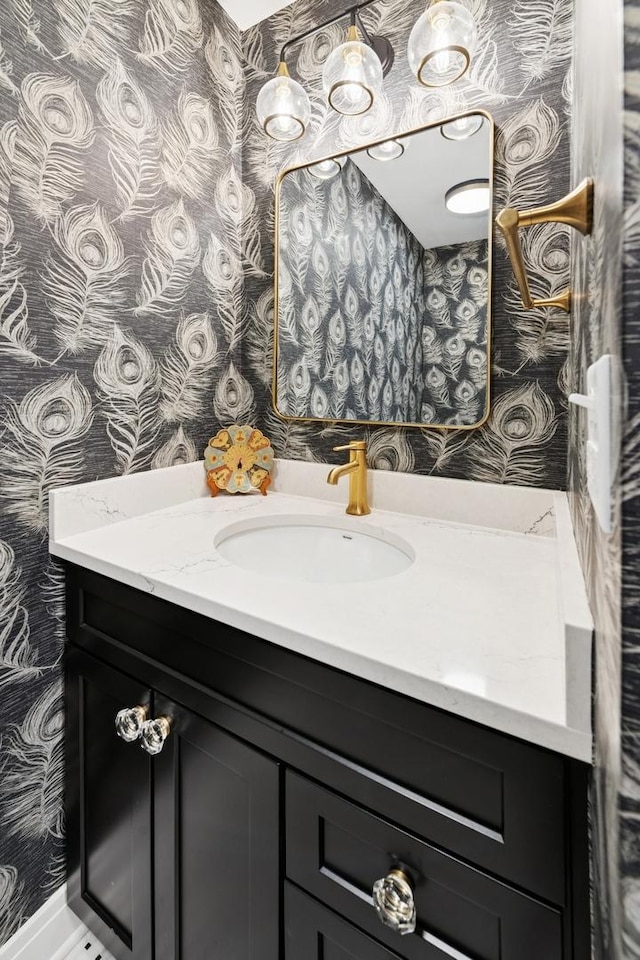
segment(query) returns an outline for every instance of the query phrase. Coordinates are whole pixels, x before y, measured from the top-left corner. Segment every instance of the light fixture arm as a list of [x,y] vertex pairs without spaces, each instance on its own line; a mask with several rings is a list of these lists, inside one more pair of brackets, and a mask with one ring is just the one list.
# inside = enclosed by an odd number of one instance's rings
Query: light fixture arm
[[285,42],[281,49],[280,58],[280,62],[286,62],[286,56],[289,49],[294,45],[300,43],[329,26],[342,20],[348,16],[351,18],[351,25],[358,23],[364,39],[367,44],[371,46],[371,40],[366,30],[363,29],[362,22],[359,16],[360,11],[371,5],[378,0],[362,0],[364,1],[352,6],[339,14],[304,32],[291,38]]
[[354,10],[352,13],[352,26],[357,26],[363,40],[368,46],[373,47],[373,42],[358,12]]

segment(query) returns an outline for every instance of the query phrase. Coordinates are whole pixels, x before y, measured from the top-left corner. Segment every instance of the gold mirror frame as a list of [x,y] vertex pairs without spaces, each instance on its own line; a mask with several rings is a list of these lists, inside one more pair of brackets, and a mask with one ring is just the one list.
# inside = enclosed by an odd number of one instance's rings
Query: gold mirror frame
[[[323,156],[285,168],[277,177],[275,188],[274,287],[273,367],[271,399],[273,412],[282,422],[380,427],[390,427],[445,431],[470,431],[479,429],[487,422],[491,411],[491,386],[493,298],[493,226],[495,146],[495,124],[492,114],[482,109],[471,109],[404,132],[396,132],[371,142],[353,148]],[[282,184],[287,175],[332,159],[347,158],[353,154],[368,150],[394,139],[409,137],[426,131],[439,128],[450,122],[478,115],[483,116],[489,125],[490,134],[489,155],[490,177],[490,205],[488,215],[488,280],[487,331],[487,388],[486,405],[482,419],[471,425],[449,425],[388,421],[381,421],[303,417],[297,417],[281,413],[277,405],[277,387],[279,316],[279,271],[280,259],[279,242],[280,208]]]

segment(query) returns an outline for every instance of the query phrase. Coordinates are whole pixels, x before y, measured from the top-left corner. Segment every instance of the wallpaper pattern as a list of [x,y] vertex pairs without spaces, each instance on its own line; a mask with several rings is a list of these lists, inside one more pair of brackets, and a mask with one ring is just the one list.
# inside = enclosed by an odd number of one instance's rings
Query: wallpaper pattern
[[250,190],[240,182],[244,80],[238,35],[217,5],[199,0],[9,0],[0,11],[0,375],[3,397],[0,443],[0,943],[7,939],[59,884],[62,877],[62,722],[59,669],[64,634],[61,571],[49,561],[46,539],[48,490],[53,486],[196,459],[217,421],[249,415],[251,405],[239,384],[243,263],[260,272],[260,240],[252,227]]
[[281,186],[279,228],[278,410],[291,417],[455,424],[473,424],[482,419],[486,404],[488,268],[488,241],[426,250],[354,162],[348,160],[339,176],[323,182],[304,169],[288,175]]
[[[323,59],[344,34],[342,24],[323,31],[291,52],[290,69],[311,94],[313,111],[311,129],[298,145],[279,145],[266,139],[251,111],[243,158],[244,180],[256,196],[267,272],[274,268],[268,251],[273,222],[273,185],[279,170],[410,129],[471,108],[485,108],[497,121],[496,208],[508,203],[525,208],[563,195],[569,188],[569,119],[571,99],[572,4],[563,0],[470,0],[483,40],[469,77],[441,91],[421,88],[410,73],[405,53],[410,28],[424,9],[424,0],[388,0],[362,12],[367,27],[392,39],[398,55],[376,110],[362,118],[340,118],[327,109],[320,85]],[[484,429],[468,432],[375,428],[361,431],[369,438],[371,463],[377,467],[508,483],[564,488],[566,480],[566,381],[569,326],[566,315],[552,310],[523,312],[503,245],[498,244],[495,254],[493,413]],[[314,425],[281,422],[270,412],[271,338],[273,303],[270,276],[247,277],[246,375],[253,385],[262,425],[272,438],[279,455],[295,459],[331,460],[331,447],[353,434],[353,427],[328,425],[320,433]],[[338,0],[299,0],[243,34],[248,84],[248,103],[253,104],[261,85],[274,73],[280,43],[344,8]],[[546,296],[560,291],[567,285],[569,250],[564,230],[542,225],[526,232],[522,244],[535,295]]]
[[622,642],[622,694],[620,830],[622,940],[624,960],[639,960],[640,956],[640,0],[625,0],[625,130],[623,344],[627,391],[627,414],[622,467],[622,548],[623,576]]
[[[573,273],[576,292],[569,374],[570,389],[584,392],[587,367],[605,353],[611,353],[620,368],[621,346],[622,220],[622,165],[623,161],[621,83],[622,69],[620,37],[616,17],[596,0],[576,4],[575,56],[573,182],[577,184],[585,175],[595,178],[594,231],[587,241],[576,235],[573,244]],[[595,696],[594,700],[595,768],[592,783],[591,810],[594,952],[596,960],[617,960],[620,956],[620,929],[618,796],[620,787],[621,587],[621,541],[619,476],[616,481],[615,525],[613,535],[605,536],[597,522],[587,489],[586,441],[587,419],[584,411],[572,406],[569,415],[569,489],[573,521],[595,624]],[[614,449],[620,447],[622,423],[622,390],[619,384],[614,405],[615,424]]]
[[422,333],[423,361],[428,368],[423,403],[423,421],[462,425],[472,425],[481,421],[486,413],[488,394],[487,366],[488,362],[489,240],[477,240],[450,246],[444,246],[425,251],[424,260],[426,315]]
[[[311,134],[294,150],[265,141],[244,101],[247,76],[249,104],[274,68],[278,43],[345,6],[336,0],[301,0],[244,35],[245,76],[236,32],[215,3],[185,0],[7,0],[0,12],[0,367],[4,398],[0,448],[0,941],[6,940],[61,881],[61,728],[59,666],[64,631],[60,571],[48,561],[46,546],[47,493],[51,486],[194,459],[217,422],[259,416],[282,457],[328,460],[330,448],[353,430],[282,423],[270,412],[273,313],[271,239],[274,174],[282,168],[474,107],[490,109],[498,125],[495,205],[531,206],[561,195],[569,188],[569,124],[572,107],[572,5],[563,0],[470,0],[484,40],[469,78],[440,92],[418,88],[399,55],[377,111],[356,122],[328,115],[318,85],[320,64],[341,33],[333,27],[303,46],[291,69],[313,92],[314,113]],[[630,385],[630,418],[625,442],[623,528],[626,593],[623,658],[620,662],[616,538],[599,539],[584,493],[577,413],[572,421],[574,511],[584,558],[602,598],[598,784],[594,798],[600,957],[616,957],[610,933],[619,917],[626,958],[640,958],[638,803],[640,795],[638,684],[639,619],[637,458],[640,411],[637,377],[638,217],[638,0],[626,0],[628,64],[625,347]],[[568,365],[569,327],[566,316],[552,311],[522,312],[504,248],[495,251],[494,411],[486,427],[473,434],[379,428],[369,431],[371,461],[378,467],[513,483],[564,487],[566,457],[566,393],[577,386],[598,337],[598,310],[615,296],[614,273],[593,288],[593,311],[571,320],[579,326],[576,351]],[[549,296],[565,288],[569,243],[561,229],[540,227],[522,235],[535,296]],[[366,24],[392,37],[400,53],[424,0],[388,0],[365,14]],[[606,271],[618,224],[614,201],[585,248]],[[582,135],[584,172],[598,173],[598,148],[607,138]],[[608,6],[591,0],[593,38],[608,35],[596,25]],[[622,861],[622,898],[616,881],[618,860]],[[592,77],[613,75],[610,61]],[[622,741],[613,718],[622,712]],[[616,117],[608,105],[601,118]]]
[[[613,535],[605,536],[596,522],[586,489],[585,418],[575,411],[570,418],[570,486],[575,527],[596,622],[595,719],[596,748],[592,808],[595,955],[598,960],[639,960],[640,952],[640,474],[638,456],[640,448],[640,7],[638,0],[621,0],[607,9],[595,0],[588,0],[576,8],[576,53],[574,178],[592,174],[597,182],[593,240],[574,246],[578,293],[572,365],[571,384],[582,388],[587,365],[606,352],[615,358],[614,449],[622,451],[616,472]],[[625,82],[624,114],[620,91],[620,76],[624,68]],[[624,5],[624,65],[621,38]]]

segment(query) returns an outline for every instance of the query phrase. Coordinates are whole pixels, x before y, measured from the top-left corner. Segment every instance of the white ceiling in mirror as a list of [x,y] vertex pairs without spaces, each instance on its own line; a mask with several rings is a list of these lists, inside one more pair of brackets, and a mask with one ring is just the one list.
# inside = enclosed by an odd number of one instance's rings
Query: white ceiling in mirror
[[490,127],[486,122],[477,133],[465,140],[453,141],[441,136],[440,127],[425,131],[403,140],[406,148],[402,156],[394,160],[382,161],[373,159],[364,152],[351,155],[353,160],[426,249],[479,239],[487,237],[487,215],[462,216],[449,212],[445,205],[445,195],[454,185],[471,180],[490,177]]
[[285,7],[290,6],[293,0],[217,0],[220,4],[236,23],[242,31],[267,18]]

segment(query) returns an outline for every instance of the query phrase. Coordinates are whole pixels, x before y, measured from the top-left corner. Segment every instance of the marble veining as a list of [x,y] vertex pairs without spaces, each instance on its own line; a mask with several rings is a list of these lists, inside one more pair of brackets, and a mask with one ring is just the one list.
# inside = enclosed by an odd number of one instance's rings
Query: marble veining
[[[52,554],[353,674],[543,746],[587,761],[591,761],[590,702],[591,625],[564,494],[548,493],[547,509],[539,516],[543,527],[553,513],[553,535],[528,535],[523,531],[539,525],[528,516],[520,531],[482,525],[482,484],[474,484],[479,524],[375,508],[368,518],[345,518],[343,502],[292,495],[282,477],[269,497],[192,497],[178,504],[169,493],[167,505],[147,512],[139,483],[140,514],[116,523],[107,522],[118,508],[115,483],[109,487],[109,511],[106,524],[66,535],[59,518],[80,513],[110,481],[58,490],[52,500]],[[225,560],[216,549],[217,537],[236,521],[294,516],[327,518],[361,533],[373,531],[388,539],[402,538],[415,554],[415,562],[406,570],[381,582],[314,584],[301,579],[282,581],[265,573],[250,572]],[[429,489],[440,482],[421,478],[423,504],[429,504]],[[316,465],[298,464],[297,468],[313,477]],[[540,492],[535,490],[536,510],[540,509]],[[291,464],[285,464],[281,476],[291,473]],[[122,477],[117,483],[124,488],[130,480]]]

